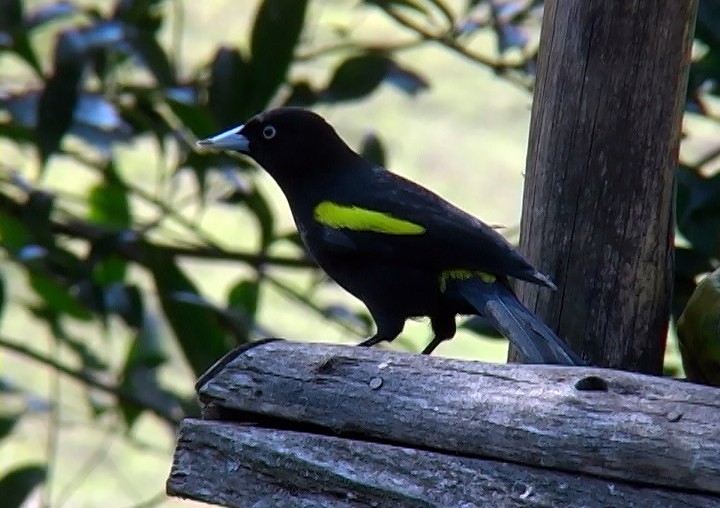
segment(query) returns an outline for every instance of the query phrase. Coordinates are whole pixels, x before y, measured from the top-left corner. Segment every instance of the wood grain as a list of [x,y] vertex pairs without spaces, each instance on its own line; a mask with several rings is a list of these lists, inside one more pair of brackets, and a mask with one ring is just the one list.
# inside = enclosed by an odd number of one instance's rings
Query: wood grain
[[330,508],[385,507],[551,507],[562,506],[585,507],[611,506],[720,508],[720,498],[639,486],[495,461],[448,455],[430,451],[308,433],[188,419],[180,427],[178,445],[172,470],[167,485],[167,493],[224,506],[241,508],[326,507]]
[[547,0],[544,13],[531,124],[521,227],[520,247],[540,270],[552,276],[560,289],[555,293],[527,284],[518,284],[519,297],[591,364],[657,374],[661,374],[673,282],[673,206],[679,139],[697,0],[621,1],[588,0],[581,2]]
[[529,365],[500,365],[445,359],[362,348],[276,341],[241,351],[197,388],[206,415],[252,415],[251,420],[276,419],[295,429],[310,425],[334,434],[472,457],[491,458],[514,463],[660,486],[720,493],[720,390],[672,380],[606,369]]

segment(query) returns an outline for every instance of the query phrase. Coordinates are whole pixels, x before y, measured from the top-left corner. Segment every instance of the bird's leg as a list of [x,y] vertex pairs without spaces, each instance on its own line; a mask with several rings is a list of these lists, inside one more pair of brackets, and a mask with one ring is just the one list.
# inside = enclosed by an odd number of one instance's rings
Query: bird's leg
[[398,319],[394,317],[379,316],[375,313],[371,313],[376,323],[377,329],[376,334],[357,345],[363,347],[368,347],[373,346],[383,341],[392,341],[401,333],[404,326],[404,318]]
[[434,337],[430,343],[423,349],[421,354],[430,354],[444,341],[452,338],[456,331],[455,317],[451,314],[442,314],[444,315],[432,316],[431,319],[431,326],[434,333]]
[[363,347],[370,347],[375,345],[383,341],[388,340],[393,340],[388,338],[378,333],[374,335],[358,344],[356,346]]

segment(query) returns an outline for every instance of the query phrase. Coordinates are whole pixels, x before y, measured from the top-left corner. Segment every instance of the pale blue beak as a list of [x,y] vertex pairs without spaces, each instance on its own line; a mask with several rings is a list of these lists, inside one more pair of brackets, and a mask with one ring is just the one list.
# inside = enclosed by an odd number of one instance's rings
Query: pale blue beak
[[211,148],[223,150],[232,150],[244,153],[248,153],[249,149],[249,140],[240,133],[244,126],[240,124],[240,126],[232,128],[213,137],[197,141],[196,145],[201,148]]

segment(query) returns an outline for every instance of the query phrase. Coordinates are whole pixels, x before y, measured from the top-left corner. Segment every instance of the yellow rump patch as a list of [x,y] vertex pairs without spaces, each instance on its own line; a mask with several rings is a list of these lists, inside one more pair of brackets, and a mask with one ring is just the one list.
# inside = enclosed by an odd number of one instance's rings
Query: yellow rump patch
[[366,231],[397,235],[419,235],[425,233],[426,229],[422,226],[406,220],[395,217],[391,214],[354,206],[349,206],[327,201],[322,201],[314,208],[314,217],[318,222],[335,229],[348,229],[356,231]]
[[440,276],[440,288],[441,292],[445,292],[447,289],[447,285],[450,280],[466,280],[475,277],[479,277],[485,284],[490,284],[496,281],[497,279],[494,275],[481,271],[475,271],[463,269],[455,269],[453,270],[447,270],[442,272]]

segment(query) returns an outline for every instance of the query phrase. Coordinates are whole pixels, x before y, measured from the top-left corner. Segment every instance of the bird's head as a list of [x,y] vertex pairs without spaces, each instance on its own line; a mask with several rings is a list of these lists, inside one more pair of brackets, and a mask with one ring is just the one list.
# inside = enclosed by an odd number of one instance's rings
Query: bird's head
[[261,113],[253,117],[244,124],[197,143],[199,147],[235,151],[250,156],[276,179],[281,186],[292,185],[301,180],[306,180],[314,174],[324,174],[340,171],[346,166],[353,165],[358,157],[345,143],[328,123],[320,116],[310,111],[298,108],[279,108]]

